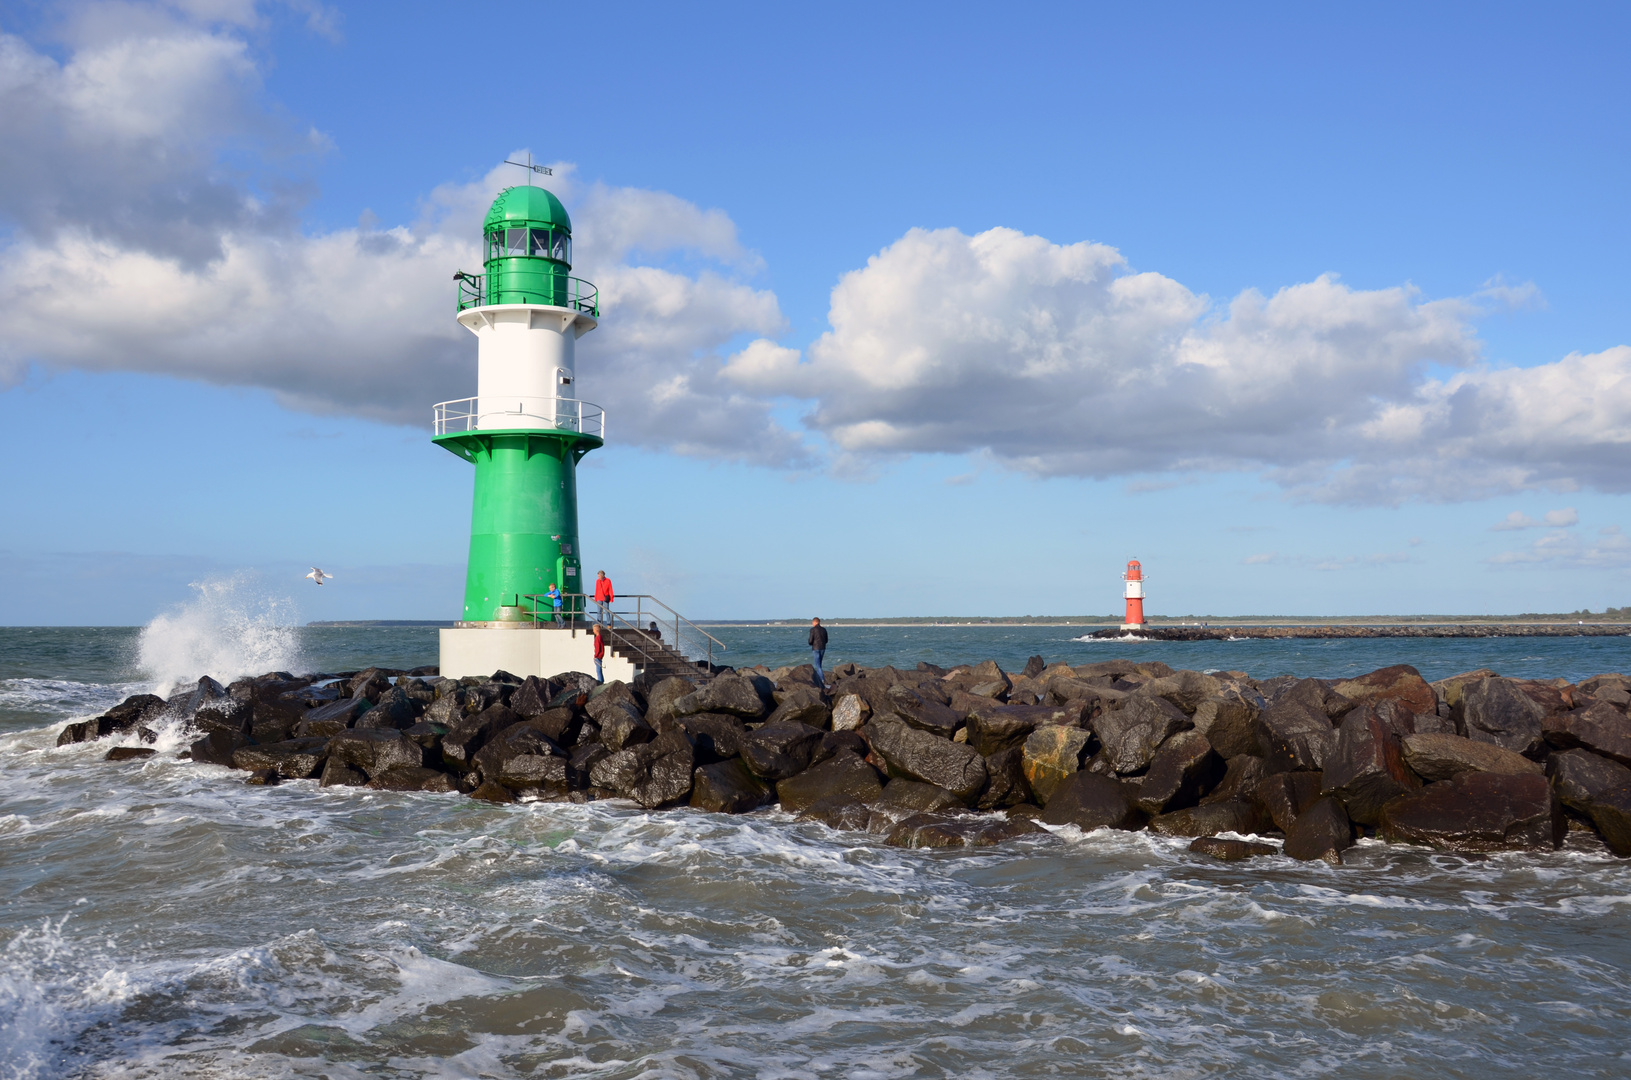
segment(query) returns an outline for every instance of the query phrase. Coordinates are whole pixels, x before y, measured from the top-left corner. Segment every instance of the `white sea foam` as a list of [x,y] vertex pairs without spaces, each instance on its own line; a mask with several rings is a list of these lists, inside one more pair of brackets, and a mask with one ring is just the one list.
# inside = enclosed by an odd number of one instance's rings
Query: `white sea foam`
[[153,619],[141,632],[138,647],[139,665],[153,682],[155,692],[165,697],[180,684],[206,674],[225,684],[239,677],[277,670],[299,671],[305,666],[293,601],[273,596],[257,586],[254,575],[243,574],[192,583],[195,599]]

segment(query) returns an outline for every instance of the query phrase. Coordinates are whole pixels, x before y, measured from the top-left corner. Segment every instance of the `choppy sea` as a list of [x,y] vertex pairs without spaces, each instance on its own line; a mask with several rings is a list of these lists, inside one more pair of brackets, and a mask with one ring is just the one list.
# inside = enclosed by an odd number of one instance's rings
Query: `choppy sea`
[[[735,818],[610,804],[490,806],[453,796],[242,784],[240,775],[160,755],[143,763],[104,763],[108,743],[55,748],[56,731],[135,692],[193,676],[434,663],[434,630],[291,628],[212,619],[194,610],[139,629],[0,629],[0,1077],[1164,1077],[1631,1077],[1631,864],[1575,837],[1561,853],[1460,857],[1363,841],[1342,869],[1275,858],[1226,866],[1152,834],[1061,832],[976,852],[900,850],[771,811]],[[1128,653],[1180,666],[1337,677],[1407,661],[1431,678],[1484,665],[1512,675],[1579,677],[1631,667],[1631,638],[1145,644],[1078,641],[1082,628],[835,628],[828,662],[947,664],[990,657],[1016,667],[1032,654],[1075,663]],[[733,663],[799,663],[804,630],[794,626],[716,629]]]

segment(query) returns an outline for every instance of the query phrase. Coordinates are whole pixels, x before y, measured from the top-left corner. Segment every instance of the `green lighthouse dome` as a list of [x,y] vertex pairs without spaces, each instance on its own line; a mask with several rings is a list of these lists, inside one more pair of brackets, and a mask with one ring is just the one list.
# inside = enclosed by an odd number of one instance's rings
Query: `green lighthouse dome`
[[565,208],[554,194],[540,187],[525,185],[504,189],[494,201],[487,214],[484,225],[485,230],[526,225],[561,229],[570,235],[571,223]]
[[598,294],[592,285],[569,275],[572,253],[571,221],[559,198],[544,188],[526,185],[503,189],[492,204],[484,220],[485,270],[483,287],[474,291],[461,286],[460,310],[473,304],[535,304],[562,306],[598,315]]

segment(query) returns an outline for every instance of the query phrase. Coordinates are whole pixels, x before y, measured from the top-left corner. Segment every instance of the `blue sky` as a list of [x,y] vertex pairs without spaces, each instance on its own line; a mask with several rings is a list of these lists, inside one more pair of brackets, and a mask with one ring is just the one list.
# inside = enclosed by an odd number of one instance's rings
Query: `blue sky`
[[[601,328],[579,345],[580,391],[608,408],[610,445],[584,462],[581,509],[587,562],[698,617],[1112,612],[1128,557],[1147,565],[1151,611],[1166,614],[1500,613],[1630,604],[1631,327],[1627,327],[1628,14],[1619,6],[1278,7],[1025,5],[601,6],[199,3],[0,5],[0,490],[10,511],[0,523],[0,623],[144,623],[206,577],[241,575],[246,595],[288,597],[302,618],[452,618],[458,609],[468,525],[470,469],[428,442],[429,404],[474,392],[474,342],[451,319],[451,271],[475,266],[478,220],[518,150],[550,163],[576,226],[578,269],[608,296]],[[320,592],[298,578],[314,562],[338,576]]]

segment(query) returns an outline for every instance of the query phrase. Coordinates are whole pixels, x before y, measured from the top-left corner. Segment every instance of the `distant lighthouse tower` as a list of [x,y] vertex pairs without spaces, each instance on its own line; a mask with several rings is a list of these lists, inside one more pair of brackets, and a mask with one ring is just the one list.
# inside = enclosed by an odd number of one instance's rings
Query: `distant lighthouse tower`
[[1121,630],[1136,630],[1145,628],[1145,621],[1143,609],[1144,589],[1144,580],[1140,562],[1135,559],[1129,561],[1124,575],[1125,587],[1126,609],[1124,622],[1121,626]]
[[[462,613],[455,629],[441,631],[441,672],[443,676],[488,675],[501,668],[520,675],[592,670],[589,637],[580,631],[536,630],[532,613],[551,582],[564,594],[585,593],[580,557],[575,469],[582,456],[604,444],[604,411],[576,395],[575,340],[597,327],[599,308],[596,287],[571,275],[571,223],[563,204],[550,191],[528,184],[501,191],[484,221],[485,274],[457,273],[457,319],[477,340],[476,397],[436,404],[433,441],[475,465],[471,535]],[[581,601],[567,600],[565,611],[581,610]]]

